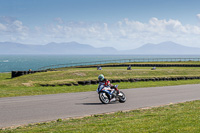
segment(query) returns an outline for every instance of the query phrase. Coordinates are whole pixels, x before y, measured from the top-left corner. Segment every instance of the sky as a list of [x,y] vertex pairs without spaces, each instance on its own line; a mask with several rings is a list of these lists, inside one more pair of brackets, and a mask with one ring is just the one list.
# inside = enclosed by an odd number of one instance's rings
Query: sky
[[133,49],[141,46],[147,43],[153,43],[155,44],[167,41],[172,41],[186,46],[195,47],[200,47],[200,0],[0,0],[0,42],[13,42],[36,45],[44,45],[51,42],[55,42],[57,43],[74,41],[83,44],[88,44],[95,47],[113,47],[119,50]]

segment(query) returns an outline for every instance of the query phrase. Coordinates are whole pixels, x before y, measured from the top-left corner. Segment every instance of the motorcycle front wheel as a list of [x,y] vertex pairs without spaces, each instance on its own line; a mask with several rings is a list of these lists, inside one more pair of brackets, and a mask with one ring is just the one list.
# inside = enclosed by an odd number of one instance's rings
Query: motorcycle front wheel
[[108,104],[110,102],[108,94],[105,92],[100,92],[99,94],[99,98],[102,103],[104,104]]
[[121,91],[119,92],[122,93],[122,96],[119,97],[119,101],[120,103],[124,103],[126,101],[126,97],[124,93]]

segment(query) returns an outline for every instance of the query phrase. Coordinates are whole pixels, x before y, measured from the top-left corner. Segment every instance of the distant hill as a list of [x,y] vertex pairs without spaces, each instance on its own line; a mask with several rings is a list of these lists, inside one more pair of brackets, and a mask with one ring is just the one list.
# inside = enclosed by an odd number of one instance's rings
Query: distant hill
[[172,42],[164,42],[157,44],[153,44],[149,43],[142,46],[138,48],[130,50],[123,51],[122,53],[131,54],[135,54],[139,55],[137,54],[154,55],[200,55],[200,48],[190,47],[185,46]]
[[71,54],[69,55],[78,54],[84,54],[88,55],[93,54],[112,54],[117,53],[117,50],[111,47],[108,47],[96,48],[86,44],[80,44],[76,42],[60,43],[51,43],[44,45],[27,45],[18,43],[4,42],[0,42],[0,54]]
[[58,54],[79,55],[113,55],[117,54],[126,55],[200,55],[200,48],[189,47],[174,43],[175,42],[165,42],[157,44],[146,44],[138,48],[130,50],[127,50],[119,51],[114,48],[110,47],[106,47],[96,48],[90,45],[86,44],[80,44],[76,42],[58,43],[54,43],[54,42],[46,44],[47,45],[29,45],[17,43],[5,42],[0,42],[0,54]]

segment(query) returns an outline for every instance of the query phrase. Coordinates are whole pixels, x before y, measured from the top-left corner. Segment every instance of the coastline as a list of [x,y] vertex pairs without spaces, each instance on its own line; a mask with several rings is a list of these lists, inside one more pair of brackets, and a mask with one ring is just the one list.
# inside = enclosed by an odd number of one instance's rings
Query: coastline
[[[1,55],[0,53],[0,73],[8,73],[12,71],[23,71],[31,69],[33,70],[37,70],[42,67],[55,65],[64,64],[63,66],[66,66],[66,64],[76,64],[86,62],[100,62],[100,65],[103,61],[104,62],[108,63],[109,61],[118,60],[124,60],[128,59],[127,61],[131,60],[130,59],[139,61],[141,58],[141,60],[148,59],[145,61],[148,61],[152,59],[166,58],[170,58],[170,60],[176,58],[178,62],[180,59],[181,58],[199,58],[200,61],[200,55]],[[2,61],[6,61],[7,62],[2,62]]]

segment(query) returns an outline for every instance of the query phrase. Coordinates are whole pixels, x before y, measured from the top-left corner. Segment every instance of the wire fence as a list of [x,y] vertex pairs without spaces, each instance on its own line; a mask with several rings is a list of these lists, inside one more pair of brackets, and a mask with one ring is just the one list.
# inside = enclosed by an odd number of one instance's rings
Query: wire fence
[[98,65],[114,63],[127,63],[134,62],[132,63],[137,62],[178,62],[195,61],[200,61],[200,58],[137,58],[133,59],[127,59],[111,60],[103,60],[99,61],[83,62],[76,63],[60,64],[52,65],[39,68],[39,70],[43,70],[59,68],[70,67],[83,66],[94,65]]

